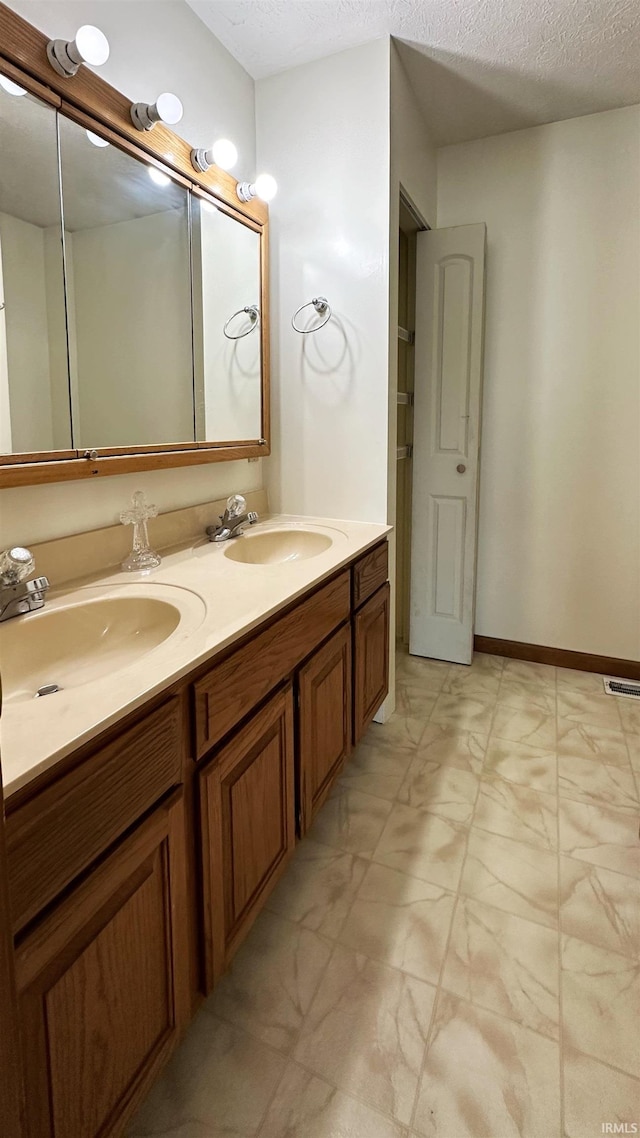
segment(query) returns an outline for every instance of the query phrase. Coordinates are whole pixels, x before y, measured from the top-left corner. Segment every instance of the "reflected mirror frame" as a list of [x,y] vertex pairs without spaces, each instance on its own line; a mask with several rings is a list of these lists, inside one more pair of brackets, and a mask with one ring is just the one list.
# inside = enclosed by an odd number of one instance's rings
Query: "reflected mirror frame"
[[[11,63],[0,55],[0,74],[24,88],[27,93],[32,95],[51,108],[54,118],[54,126],[56,142],[57,183],[60,187],[60,151],[57,114],[62,104],[60,97],[43,84]],[[72,447],[54,450],[31,452],[9,452],[0,454],[0,488],[4,482],[2,475],[3,467],[14,468],[27,464],[50,462],[54,460],[76,460],[78,451]],[[66,343],[67,363],[67,383],[69,390],[69,421],[71,424],[71,395],[69,383],[68,339]],[[64,302],[66,311],[66,279],[64,275],[64,255],[62,261],[63,272]],[[60,223],[63,227],[63,216],[62,203],[60,199]],[[9,473],[10,485],[14,480]]]
[[253,222],[260,231],[262,314],[262,437],[258,440],[196,443],[187,448],[177,443],[161,447],[116,448],[118,454],[82,451],[5,455],[0,462],[0,487],[5,487],[71,480],[222,461],[267,457],[270,453],[270,411],[268,269],[268,207],[257,198],[245,203],[237,199],[235,178],[215,166],[205,173],[194,172],[190,159],[191,144],[160,123],[143,138],[133,127],[129,112],[131,99],[89,69],[82,69],[74,79],[73,89],[53,72],[46,62],[47,36],[7,6],[0,4],[0,69],[8,77],[82,125],[97,132],[145,162],[170,167],[172,179],[185,181],[191,189],[210,194],[218,207],[226,207],[231,214]]

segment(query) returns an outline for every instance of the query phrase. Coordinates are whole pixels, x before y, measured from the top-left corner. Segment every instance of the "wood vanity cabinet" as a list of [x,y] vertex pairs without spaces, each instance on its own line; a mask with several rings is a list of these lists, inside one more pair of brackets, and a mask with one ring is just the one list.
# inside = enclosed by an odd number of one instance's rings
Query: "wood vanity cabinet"
[[115,1138],[120,1135],[178,1040],[204,990],[208,993],[227,967],[293,854],[297,834],[305,834],[349,755],[387,693],[389,597],[386,540],[305,595],[105,733],[9,800],[6,825],[7,859],[26,1085],[28,1138]]
[[300,824],[302,835],[306,832],[318,810],[324,801],[351,751],[352,682],[351,665],[351,634],[349,625],[345,625],[303,666],[298,676],[300,798],[301,812]]
[[353,634],[353,739],[357,745],[389,691],[389,658],[388,654],[389,634],[390,588],[387,581],[388,571],[388,546],[386,541],[375,547],[355,563],[352,576]]
[[16,970],[25,1070],[28,1138],[95,1138],[120,1134],[178,1040],[190,1014],[186,929],[185,842],[182,796],[178,791],[146,819],[104,862],[52,909],[16,947]]
[[267,702],[200,773],[204,939],[206,981],[208,991],[226,969],[233,954],[248,931],[264,901],[284,870],[295,846],[294,725],[292,689],[290,683]]

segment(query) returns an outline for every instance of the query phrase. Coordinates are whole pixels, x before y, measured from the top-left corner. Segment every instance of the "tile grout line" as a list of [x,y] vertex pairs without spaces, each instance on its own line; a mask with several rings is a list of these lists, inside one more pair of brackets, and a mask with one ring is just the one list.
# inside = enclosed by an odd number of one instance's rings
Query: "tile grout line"
[[[416,1113],[420,1099],[430,1044],[433,1036],[436,1018],[439,1008],[442,993],[447,990],[442,987],[442,982],[444,974],[460,898],[460,886],[463,878],[468,852],[469,839],[481,786],[481,777],[491,736],[491,732],[498,705],[496,698],[492,714],[483,755],[483,759],[474,802],[470,817],[465,839],[465,850],[460,869],[454,904],[452,911],[439,974],[430,1021],[425,1041],[425,1046],[417,1082],[409,1128],[411,1132],[415,1130]],[[501,681],[504,670],[504,659],[499,677]]]
[[[491,718],[491,725],[487,734],[482,733],[487,741],[484,746],[483,761],[478,781],[478,786],[469,822],[463,824],[449,818],[434,814],[430,811],[426,810],[429,815],[449,823],[454,822],[455,826],[466,829],[465,842],[465,853],[461,865],[455,897],[456,898],[449,924],[449,929],[438,980],[435,990],[434,1004],[425,1044],[425,1050],[417,1085],[409,1127],[413,1129],[416,1111],[423,1079],[429,1043],[432,1037],[435,1017],[441,993],[448,991],[442,987],[442,980],[458,905],[458,900],[462,895],[460,889],[467,858],[469,839],[474,820],[477,803],[483,779],[484,765],[499,700],[496,696]],[[285,1056],[281,1051],[275,1051],[285,1059],[285,1067],[282,1077],[279,1079],[254,1136],[258,1138],[263,1127],[269,1110],[280,1086],[290,1062],[294,1062],[311,1076],[319,1079],[329,1086],[333,1087],[338,1093],[342,1093],[382,1116],[387,1118],[401,1128],[406,1128],[407,1124],[400,1121],[391,1114],[381,1110],[370,1102],[351,1091],[343,1091],[323,1075],[319,1075],[304,1064],[293,1058],[293,1051]],[[339,936],[347,921],[362,887],[362,882],[353,897],[335,938],[326,937],[325,939],[334,941],[331,953],[315,988],[312,1003],[318,990],[335,952],[336,948],[340,946]],[[386,961],[374,959],[365,953],[358,955],[363,955],[374,963],[384,968],[388,968],[402,975],[414,975],[403,969],[397,969]],[[425,719],[420,739],[411,753],[413,761],[416,756],[421,741],[432,719],[433,706]],[[346,853],[354,857],[358,856],[367,862],[368,866],[381,864],[374,861],[374,854],[368,857],[331,846],[326,847],[341,853]],[[558,881],[559,888],[559,861],[561,854],[559,840],[559,813],[556,817],[556,828],[558,835],[558,840],[556,853]],[[555,718],[556,738],[556,800],[559,805],[558,783],[559,779],[557,756],[557,713]],[[507,1022],[523,1026],[518,1021],[487,1008],[483,1009],[492,1015],[496,1015]],[[393,799],[380,799],[393,805],[407,805],[399,802],[397,794]],[[586,805],[603,806],[615,809],[614,804],[604,803],[581,803],[577,800],[581,804]],[[459,726],[458,731],[467,733],[478,734],[472,728]],[[423,882],[442,889],[446,893],[453,892],[440,884]],[[558,937],[560,942],[562,934],[560,926],[559,907],[559,896],[558,899]],[[560,1078],[562,1084],[562,1043],[559,1047],[560,1061]],[[533,1028],[526,1028],[545,1039],[550,1038]],[[420,878],[415,878],[403,871],[398,871],[407,877],[417,881],[424,881]],[[471,1007],[477,1006],[463,997],[455,997],[465,1003],[469,1003]],[[295,1048],[298,1039],[302,1030],[302,1024],[296,1034],[296,1043],[292,1046]],[[561,1037],[563,1022],[560,1013],[559,1031]],[[484,830],[480,827],[476,827],[476,831],[492,834],[493,832]],[[531,923],[547,928],[547,926],[532,920]],[[533,849],[540,848],[527,843],[522,843]],[[571,859],[580,864],[591,864],[582,862],[578,859]],[[422,982],[429,983],[422,977],[415,977]],[[615,1071],[619,1069],[609,1064],[605,1064]],[[559,955],[559,971],[561,974],[561,959]],[[454,764],[445,763],[440,766],[454,766]],[[513,784],[528,789],[525,784]],[[509,915],[508,910],[496,910]],[[488,905],[493,909],[498,909],[494,905]],[[563,1107],[563,1100],[561,1096],[561,1111]],[[369,794],[369,791],[361,791],[361,793]],[[382,798],[374,794],[370,797]],[[557,689],[556,691],[556,710],[557,708]],[[410,714],[403,717],[413,718]],[[509,780],[500,779],[500,781],[509,782]],[[560,997],[560,980],[559,982],[559,999]],[[494,836],[500,837],[503,835],[495,834]],[[619,876],[629,876],[624,873]],[[504,661],[501,676],[504,670]],[[456,721],[451,721],[453,726]],[[468,698],[480,698],[474,696]],[[513,710],[521,710],[514,707]],[[419,808],[413,808],[418,812]],[[520,918],[526,920],[529,918]]]
[[[334,1085],[323,1076],[319,1075],[293,1057],[295,1049],[300,1038],[304,1025],[305,1021],[327,972],[330,964],[333,959],[338,948],[345,948],[338,939],[339,935],[346,924],[357,899],[364,882],[368,868],[373,863],[372,858],[364,858],[362,854],[356,854],[352,851],[341,850],[338,852],[347,853],[352,857],[359,856],[368,862],[367,869],[360,884],[356,890],[351,900],[344,918],[340,926],[339,932],[333,940],[331,951],[324,967],[319,975],[318,981],[315,987],[310,1001],[308,1010],[303,1019],[296,1033],[295,1040],[289,1053],[285,1057],[286,1061],[281,1078],[278,1080],[273,1092],[266,1106],[257,1129],[255,1130],[254,1138],[260,1138],[260,1134],[263,1128],[278,1091],[284,1079],[289,1062],[294,1062],[311,1074],[315,1077],[323,1080],[329,1085]],[[335,1086],[335,1088],[339,1093],[343,1093],[355,1098],[364,1105],[375,1111],[376,1107],[355,1095],[350,1092],[342,1091],[339,1087]],[[387,963],[374,960],[364,953],[358,953],[374,963],[389,968],[393,967]],[[390,1114],[386,1115],[386,1112],[378,1112],[384,1113],[386,1117],[390,1118],[396,1125],[405,1127],[406,1130],[408,1124],[401,1123]],[[420,738],[425,734],[433,707],[425,719],[425,725]],[[402,975],[408,975],[397,969],[392,969]],[[350,763],[355,752],[356,748],[350,757],[349,761]],[[393,800],[394,805],[397,801],[397,796]],[[283,1052],[278,1051],[277,1054],[284,1055]],[[326,847],[335,850],[337,847]],[[389,802],[388,798],[382,801]],[[415,748],[417,752],[418,743]],[[428,982],[422,980],[423,984]],[[434,998],[434,1009],[435,1007],[435,996]]]

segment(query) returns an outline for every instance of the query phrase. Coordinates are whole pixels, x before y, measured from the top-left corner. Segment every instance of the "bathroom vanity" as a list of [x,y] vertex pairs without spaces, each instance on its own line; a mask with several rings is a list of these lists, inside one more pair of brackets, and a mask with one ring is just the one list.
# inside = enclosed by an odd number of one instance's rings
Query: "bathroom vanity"
[[[14,725],[17,739],[29,715],[61,746],[50,756],[42,739],[32,741],[33,770],[24,765],[11,782],[11,754],[7,766],[6,837],[21,1031],[24,1044],[29,1136],[84,1138],[120,1134],[202,1000],[223,974],[341,771],[342,766],[387,694],[389,597],[386,527],[340,522],[342,529],[275,520],[222,548],[205,544],[171,555],[140,590],[187,586],[203,598],[207,611],[196,628],[154,650],[116,674],[28,703],[21,692],[6,707],[9,738]],[[252,545],[262,542],[269,558],[278,543],[333,533],[328,549],[298,561],[253,563]],[[223,627],[224,596],[244,594],[245,629],[239,614],[231,634]],[[112,685],[113,705],[104,731],[91,711]],[[112,593],[123,573],[84,585],[86,594]],[[74,747],[73,737],[92,718],[92,739]],[[77,605],[83,587],[71,594]]]
[[[301,518],[261,518],[255,532],[214,546],[202,536],[219,511],[211,503],[187,508],[170,538],[159,536],[169,516],[155,518],[152,537],[163,551],[162,564],[149,575],[120,573],[125,537],[121,527],[62,539],[36,550],[37,572],[52,582],[43,608],[0,625],[3,694],[2,751],[10,922],[15,952],[15,991],[28,1138],[111,1138],[121,1134],[202,1000],[224,973],[388,689],[389,597],[386,526]],[[0,140],[16,185],[0,183],[0,262],[4,270],[8,371],[0,398],[8,409],[0,436],[0,487],[14,487],[268,456],[270,450],[268,209],[227,172],[193,162],[197,150],[162,123],[140,131],[130,99],[84,67],[66,78],[51,67],[47,37],[0,2]],[[23,340],[22,245],[28,234],[48,271],[27,281],[27,295],[47,295],[46,317],[30,312],[28,344]],[[41,385],[32,390],[25,381],[24,352],[33,342],[50,361]]]

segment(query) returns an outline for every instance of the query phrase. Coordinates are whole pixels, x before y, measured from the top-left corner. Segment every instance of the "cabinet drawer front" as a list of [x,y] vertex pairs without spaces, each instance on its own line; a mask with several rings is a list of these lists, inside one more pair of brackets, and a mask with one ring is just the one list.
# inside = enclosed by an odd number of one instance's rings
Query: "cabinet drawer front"
[[6,824],[9,884],[14,930],[20,929],[29,921],[166,792],[181,781],[182,750],[180,701],[175,697],[98,751],[82,764],[9,815]]
[[386,540],[357,561],[353,568],[353,607],[357,608],[367,600],[380,586],[386,582],[388,575],[388,544]]
[[389,606],[390,586],[386,584],[359,610],[354,619],[354,743],[358,742],[388,693],[389,667]]
[[349,575],[346,571],[283,617],[278,619],[194,684],[195,710],[196,757],[200,758],[278,684],[340,624],[347,619],[350,612]]

